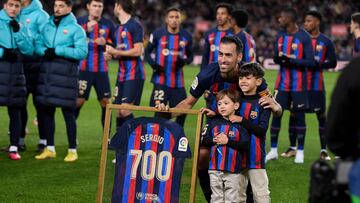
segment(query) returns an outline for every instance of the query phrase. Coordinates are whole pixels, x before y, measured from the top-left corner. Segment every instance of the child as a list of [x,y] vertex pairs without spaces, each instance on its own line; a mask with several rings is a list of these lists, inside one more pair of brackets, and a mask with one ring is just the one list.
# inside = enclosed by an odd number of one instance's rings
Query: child
[[239,116],[233,115],[229,116],[229,120],[234,123],[240,123],[249,133],[250,138],[249,145],[249,149],[246,153],[246,157],[243,161],[242,166],[246,166],[246,170],[241,171],[240,175],[241,177],[240,185],[241,195],[241,202],[246,202],[246,191],[249,180],[250,180],[253,193],[254,202],[258,202],[265,203],[270,202],[270,193],[268,187],[268,179],[265,167],[265,149],[266,133],[268,126],[270,114],[270,110],[263,108],[259,103],[260,97],[256,91],[258,86],[262,83],[262,79],[264,76],[264,72],[259,63],[248,63],[241,66],[239,70],[239,85],[243,93],[240,106]]
[[[211,198],[211,202],[240,202],[240,194],[241,164],[244,156],[243,152],[248,149],[249,137],[247,131],[239,123],[231,123],[228,116],[235,115],[235,111],[239,109],[239,93],[234,90],[227,89],[218,92],[216,96],[218,112],[223,117],[218,117],[211,120],[204,130],[202,144],[205,146],[210,147],[210,161],[209,168],[210,184],[212,192]],[[209,109],[203,109],[202,112],[207,112]]]

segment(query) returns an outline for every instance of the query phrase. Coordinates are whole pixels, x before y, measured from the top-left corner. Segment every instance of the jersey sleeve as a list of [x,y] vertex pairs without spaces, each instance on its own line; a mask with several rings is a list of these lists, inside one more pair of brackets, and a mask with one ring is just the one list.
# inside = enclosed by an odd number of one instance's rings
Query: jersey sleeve
[[187,37],[188,43],[185,49],[187,59],[186,57],[186,64],[190,64],[193,60],[193,56],[192,47],[193,46],[192,37],[189,33],[187,33]]
[[304,57],[301,59],[290,59],[290,62],[297,65],[297,66],[304,67],[313,67],[315,66],[314,53],[312,45],[310,36],[307,36],[309,35],[305,33],[301,33],[302,42],[303,46],[303,53]]
[[155,49],[155,45],[157,42],[156,35],[155,31],[154,33],[151,33],[149,40],[149,41],[145,50],[145,59],[149,64],[150,65],[152,66],[156,64],[155,60],[151,57],[151,54],[154,49]]
[[191,158],[191,152],[188,139],[186,137],[182,127],[179,125],[175,123],[174,122],[171,126],[172,132],[173,130],[174,135],[176,135],[175,144],[175,146],[172,152],[173,157],[184,158]]
[[265,138],[269,123],[270,115],[271,114],[270,110],[266,109],[264,109],[261,107],[260,107],[258,123],[252,123],[251,120],[250,120],[243,118],[242,123],[241,121],[242,126],[248,130],[249,132],[254,134],[258,137],[261,138]]
[[137,22],[133,28],[135,29],[132,30],[133,38],[133,42],[134,44],[139,43],[143,43],[144,37],[144,32],[143,27],[139,24]]
[[115,46],[115,42],[114,35],[115,37],[114,31],[115,33],[115,28],[114,23],[110,20],[106,21],[108,22],[109,33],[106,39],[106,43],[110,45]]
[[210,67],[206,69],[202,69],[198,75],[197,75],[193,81],[190,89],[190,93],[193,97],[198,98],[200,98],[205,91],[211,86],[210,81],[211,83],[209,75],[210,74],[209,69],[211,69]]
[[327,40],[326,43],[327,50],[326,53],[325,60],[323,64],[320,64],[322,69],[331,69],[336,67],[337,63],[337,59],[335,51],[334,45],[331,40]]
[[205,33],[204,38],[204,49],[202,57],[202,61],[201,63],[200,70],[206,69],[206,67],[209,63],[210,46],[210,44],[208,40],[208,33]]

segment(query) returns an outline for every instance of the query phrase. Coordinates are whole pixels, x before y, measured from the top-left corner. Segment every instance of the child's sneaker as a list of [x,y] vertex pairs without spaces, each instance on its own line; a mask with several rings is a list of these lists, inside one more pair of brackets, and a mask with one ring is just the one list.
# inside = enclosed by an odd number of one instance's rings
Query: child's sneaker
[[40,160],[46,159],[49,158],[55,158],[56,156],[56,152],[54,151],[50,151],[49,149],[45,148],[43,152],[39,155],[35,156],[35,159]]
[[11,160],[20,160],[21,158],[21,156],[17,153],[19,152],[9,152],[9,154],[8,155]]
[[78,158],[77,152],[69,151],[68,152],[68,153],[64,160],[66,162],[73,162],[77,160]]

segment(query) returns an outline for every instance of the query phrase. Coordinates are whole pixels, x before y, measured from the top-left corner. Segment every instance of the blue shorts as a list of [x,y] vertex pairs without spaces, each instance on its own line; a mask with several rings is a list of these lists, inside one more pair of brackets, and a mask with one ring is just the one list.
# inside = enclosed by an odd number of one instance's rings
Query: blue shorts
[[159,103],[169,104],[170,107],[174,107],[180,102],[186,98],[186,93],[185,88],[171,88],[164,85],[154,84],[154,87],[151,95],[150,102],[150,106],[155,106],[156,102],[157,101],[161,102]]
[[142,93],[144,84],[144,80],[127,80],[129,81],[125,81],[121,82],[117,81],[116,84],[114,91],[114,104],[119,104],[126,103],[130,104],[139,105],[141,100]]
[[325,91],[309,91],[308,94],[309,102],[309,107],[307,111],[309,113],[325,113],[326,108],[326,104]]
[[274,96],[274,97],[279,104],[280,104],[283,109],[290,110],[299,111],[303,111],[307,110],[309,106],[307,96],[308,98],[307,92],[303,91],[299,92],[294,92],[280,91],[276,90]]
[[91,87],[94,86],[95,90],[96,91],[98,100],[100,100],[104,98],[110,98],[111,96],[109,77],[107,72],[96,72],[80,71],[79,74],[79,98],[84,98],[88,100],[90,93]]

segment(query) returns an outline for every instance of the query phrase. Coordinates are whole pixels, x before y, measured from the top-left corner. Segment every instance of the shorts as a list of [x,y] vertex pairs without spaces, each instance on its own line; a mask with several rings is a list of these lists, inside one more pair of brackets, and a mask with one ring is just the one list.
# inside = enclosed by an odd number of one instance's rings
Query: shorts
[[185,88],[171,88],[164,85],[154,84],[154,87],[151,95],[150,102],[150,106],[155,106],[157,101],[161,102],[159,103],[169,104],[170,108],[174,107],[180,102],[186,98],[186,93]]
[[100,100],[104,98],[110,98],[111,96],[111,91],[110,86],[109,77],[107,72],[94,72],[80,71],[79,76],[79,98],[85,98],[85,100],[88,100],[90,93],[91,87],[94,86],[95,90],[96,91],[98,100]]
[[325,91],[309,91],[308,93],[308,97],[309,107],[307,111],[307,113],[325,113],[326,108],[326,104]]
[[144,80],[139,79],[137,80],[130,80],[121,82],[117,81],[116,84],[114,91],[114,104],[119,104],[126,103],[130,104],[139,105],[141,100],[142,93],[144,84]]
[[308,98],[308,96],[307,92],[303,91],[299,92],[294,92],[280,91],[276,90],[274,96],[275,100],[280,104],[283,109],[290,110],[299,111],[303,111],[307,110],[309,106],[307,96]]

